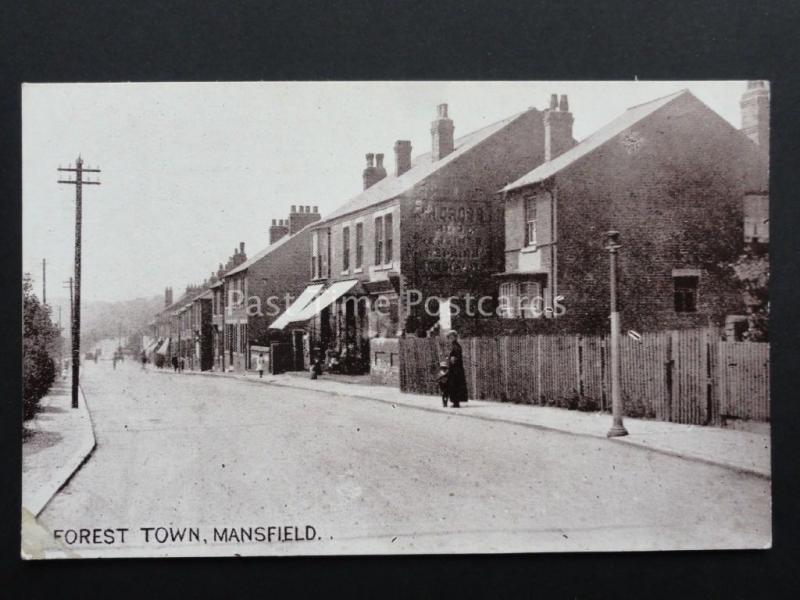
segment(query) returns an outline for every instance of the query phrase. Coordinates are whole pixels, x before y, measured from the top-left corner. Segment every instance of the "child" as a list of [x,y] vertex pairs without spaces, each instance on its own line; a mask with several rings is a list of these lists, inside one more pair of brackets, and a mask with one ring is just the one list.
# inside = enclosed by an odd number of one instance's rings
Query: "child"
[[437,380],[442,399],[443,407],[447,407],[449,398],[448,383],[448,372],[449,368],[448,361],[441,361],[437,379]]
[[257,370],[259,374],[259,378],[263,378],[264,366],[264,359],[263,352],[260,352],[257,358],[256,363],[256,370]]

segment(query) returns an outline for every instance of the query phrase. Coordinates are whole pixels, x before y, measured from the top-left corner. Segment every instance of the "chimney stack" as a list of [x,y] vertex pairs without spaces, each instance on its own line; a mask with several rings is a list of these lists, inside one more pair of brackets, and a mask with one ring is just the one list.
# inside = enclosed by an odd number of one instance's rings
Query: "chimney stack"
[[[368,153],[366,156],[366,166],[362,173],[363,181],[363,186],[365,190],[367,189],[382,179],[386,176],[386,171],[383,165],[383,154],[378,154]],[[374,162],[377,157],[377,166]]]
[[755,80],[747,82],[747,89],[741,99],[740,104],[742,115],[742,124],[741,131],[768,154],[769,150],[769,140],[770,126],[769,122],[770,102],[770,93],[767,82],[763,80]]
[[289,233],[289,229],[287,221],[282,219],[272,219],[272,224],[269,229],[269,244],[272,245]]
[[397,140],[394,145],[395,157],[395,175],[400,176],[411,168],[411,156],[412,148],[410,140]]
[[165,307],[169,307],[173,302],[173,295],[172,288],[168,286],[165,290]]
[[544,155],[545,161],[550,161],[571,148],[574,144],[572,129],[574,119],[570,112],[567,95],[562,94],[559,102],[557,94],[551,94],[550,108],[544,111],[545,144]]
[[297,207],[293,205],[288,220],[283,221],[284,225],[288,230],[289,235],[295,234],[311,223],[319,220],[321,216],[318,211],[318,207],[313,207],[313,211],[311,205],[307,205]]
[[450,154],[454,149],[454,125],[452,120],[448,116],[448,104],[439,104],[437,108],[437,118],[431,123],[432,147],[432,161],[436,161]]

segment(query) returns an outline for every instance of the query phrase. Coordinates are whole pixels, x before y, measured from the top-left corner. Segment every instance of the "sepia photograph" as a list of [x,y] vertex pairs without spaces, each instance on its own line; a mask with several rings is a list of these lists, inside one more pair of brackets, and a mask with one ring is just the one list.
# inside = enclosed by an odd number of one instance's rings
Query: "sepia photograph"
[[97,558],[549,553],[761,549],[772,548],[769,247],[770,80],[650,81],[324,81],[93,83],[27,83],[22,85],[22,458],[21,557],[27,560]]

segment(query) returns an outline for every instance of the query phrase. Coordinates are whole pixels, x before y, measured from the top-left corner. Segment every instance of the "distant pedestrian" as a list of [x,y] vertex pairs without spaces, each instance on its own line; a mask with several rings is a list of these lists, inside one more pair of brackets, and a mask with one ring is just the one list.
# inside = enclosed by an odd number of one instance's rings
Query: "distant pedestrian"
[[260,352],[256,360],[256,370],[257,370],[259,374],[259,378],[263,378],[264,366],[264,359],[263,352]]
[[179,364],[177,355],[173,355],[171,359],[171,363],[173,367],[174,372],[178,372],[179,368]]
[[117,355],[115,352],[112,356],[112,364],[114,369],[116,369],[117,359]]
[[141,366],[142,370],[146,370],[147,357],[146,353],[143,349],[140,356]]
[[451,343],[451,347],[449,356],[448,383],[447,388],[450,401],[455,408],[460,407],[460,403],[467,401],[467,389],[465,371],[463,363],[463,351],[458,341],[458,335],[456,331],[451,331],[447,334],[447,338]]
[[183,372],[185,368],[185,359],[182,355],[179,359],[179,372]]

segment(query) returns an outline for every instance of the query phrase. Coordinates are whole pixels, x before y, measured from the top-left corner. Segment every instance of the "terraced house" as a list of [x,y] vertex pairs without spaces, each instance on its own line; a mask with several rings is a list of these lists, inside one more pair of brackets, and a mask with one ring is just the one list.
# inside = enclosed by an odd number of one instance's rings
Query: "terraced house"
[[446,330],[450,326],[451,297],[497,295],[493,275],[503,267],[503,204],[496,191],[575,143],[566,96],[562,96],[557,115],[531,108],[461,137],[455,137],[455,123],[450,117],[447,104],[438,105],[431,127],[430,150],[413,158],[410,140],[397,140],[394,145],[394,165],[388,174],[383,154],[370,153],[362,175],[364,191],[311,227],[310,243],[309,280],[304,294],[272,327],[279,329],[301,324],[309,331],[310,343],[345,355],[353,371],[367,371],[377,358],[369,353],[385,346],[382,341],[406,334],[423,334],[438,322]]
[[[743,253],[746,222],[751,236],[760,235],[767,213],[767,164],[768,116],[761,86],[750,86],[742,102],[744,131],[735,128],[687,90],[635,106],[575,146],[534,169],[503,188],[505,203],[505,267],[498,275],[502,311],[507,320],[498,330],[536,329],[544,321],[559,322],[559,329],[586,332],[607,329],[609,284],[608,255],[604,248],[605,234],[610,229],[620,233],[619,274],[620,306],[625,327],[644,330],[723,325],[743,318],[742,292],[730,265]],[[540,307],[530,301],[541,297]]]
[[[269,360],[272,341],[285,341],[291,333],[270,332],[269,325],[303,289],[307,279],[304,268],[308,263],[311,254],[309,225],[320,219],[318,208],[307,205],[293,205],[287,219],[274,219],[269,229],[269,245],[251,257],[226,270],[212,290],[213,297],[214,325],[224,324],[221,334],[222,353],[217,362],[219,368],[241,371],[252,368],[256,356],[261,353]],[[302,339],[296,339],[292,342],[302,353]]]

